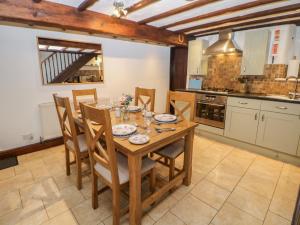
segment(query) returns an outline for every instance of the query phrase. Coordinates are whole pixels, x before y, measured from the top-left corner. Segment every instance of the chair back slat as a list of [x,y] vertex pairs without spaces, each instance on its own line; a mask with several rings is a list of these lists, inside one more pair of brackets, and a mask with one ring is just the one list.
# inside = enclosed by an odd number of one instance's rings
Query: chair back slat
[[97,90],[95,89],[86,89],[82,90],[72,90],[73,100],[75,110],[79,110],[80,109],[79,104],[80,100],[79,102],[79,97],[88,97],[88,96],[92,97],[94,102],[92,103],[97,103]]
[[[154,111],[155,101],[155,89],[148,89],[144,88],[136,87],[135,92],[135,103],[136,107],[140,102],[140,104],[145,105],[153,112]],[[148,99],[143,99],[146,97]],[[150,109],[149,107],[150,104]]]
[[[119,180],[117,164],[117,159],[116,152],[113,140],[111,120],[109,110],[105,109],[98,109],[94,107],[81,103],[80,102],[80,107],[84,123],[88,146],[92,170],[97,162],[98,163],[109,170],[111,174],[112,183],[119,185]],[[101,178],[105,179],[104,177]]]
[[[181,119],[185,119],[184,117],[185,113],[189,110],[189,115],[190,121],[193,121],[195,116],[195,107],[196,95],[193,93],[183,92],[179,92],[169,91],[167,97],[166,112],[169,113],[171,112],[171,106],[174,108],[175,114],[176,115],[180,117]],[[180,106],[176,105],[176,102],[182,102],[186,104],[184,107],[180,108],[178,107]]]
[[64,137],[64,141],[70,140],[73,142],[74,146],[74,150],[79,152],[79,149],[77,137],[77,131],[73,117],[73,116],[69,100],[69,98],[65,97],[60,97],[56,95],[58,94],[53,94],[53,96],[59,121],[63,137]]

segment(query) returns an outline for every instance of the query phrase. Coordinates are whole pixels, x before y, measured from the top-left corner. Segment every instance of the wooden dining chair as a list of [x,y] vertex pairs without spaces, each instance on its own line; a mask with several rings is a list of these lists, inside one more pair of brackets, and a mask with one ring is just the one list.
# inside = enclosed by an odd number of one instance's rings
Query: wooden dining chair
[[[142,105],[146,105],[148,109],[149,104],[150,106],[150,111],[153,112],[154,112],[155,102],[155,89],[149,89],[137,87],[135,89],[135,103],[136,107],[140,102]],[[146,100],[142,98],[144,97],[148,97],[148,99]]]
[[80,102],[78,97],[92,97],[94,101],[94,103],[97,103],[97,98],[98,100],[97,94],[97,90],[95,89],[86,89],[82,90],[72,90],[73,97],[74,109],[76,110],[80,110],[79,103]]
[[[169,91],[167,96],[166,113],[170,113],[172,105],[176,116],[177,115],[179,120],[185,120],[187,115],[188,115],[190,121],[194,121],[195,113],[195,106],[196,96],[194,93],[182,92],[177,92]],[[181,155],[184,151],[184,137],[175,142],[170,144],[156,152],[155,153],[161,156],[157,161],[169,167],[169,180],[173,179],[175,174],[175,161],[177,157]],[[164,158],[164,162],[160,161],[161,158]],[[181,107],[177,106],[181,104]]]
[[[86,142],[85,135],[79,133],[78,129],[76,128],[71,109],[69,98],[65,97],[58,97],[55,93],[53,96],[55,104],[62,133],[64,141],[65,148],[66,162],[66,173],[69,177],[70,173],[70,165],[76,162],[77,172],[77,188],[80,190],[82,187],[82,162],[88,158],[88,148]],[[76,161],[73,162],[70,161],[70,152],[72,152]]]
[[[92,206],[94,209],[98,208],[98,193],[101,193],[108,188],[112,189],[113,200],[113,224],[118,225],[120,222],[121,211],[120,206],[120,190],[123,185],[129,182],[128,160],[126,156],[116,151],[113,140],[111,120],[109,111],[106,109],[99,109],[80,103],[80,107],[82,112],[89,152],[91,164],[92,178]],[[142,175],[150,175],[150,190],[154,191],[155,187],[155,161],[152,160],[146,157],[142,161],[141,171]],[[98,177],[106,186],[100,190],[98,190]]]

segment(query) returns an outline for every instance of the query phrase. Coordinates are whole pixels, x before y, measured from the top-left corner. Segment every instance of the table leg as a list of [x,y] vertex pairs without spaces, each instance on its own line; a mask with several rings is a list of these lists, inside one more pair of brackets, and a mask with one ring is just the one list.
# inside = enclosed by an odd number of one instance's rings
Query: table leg
[[192,162],[193,148],[194,130],[193,128],[186,136],[185,138],[184,155],[184,165],[185,177],[183,181],[184,185],[188,186],[191,184],[192,168]]
[[141,199],[141,156],[139,155],[128,155],[128,160],[129,172],[130,180],[129,185],[130,183],[129,192],[129,215],[130,225],[141,225],[142,206]]

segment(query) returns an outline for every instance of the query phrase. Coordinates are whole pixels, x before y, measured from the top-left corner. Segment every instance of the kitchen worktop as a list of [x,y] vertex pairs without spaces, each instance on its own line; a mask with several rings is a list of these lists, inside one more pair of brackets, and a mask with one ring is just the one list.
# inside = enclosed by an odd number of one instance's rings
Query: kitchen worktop
[[287,102],[289,103],[300,104],[300,99],[297,100],[289,99],[284,96],[269,95],[263,94],[245,93],[232,92],[228,93],[202,90],[196,89],[177,89],[176,91],[192,92],[196,93],[209,94],[226,96],[231,97],[237,97],[244,98],[255,99],[271,101]]

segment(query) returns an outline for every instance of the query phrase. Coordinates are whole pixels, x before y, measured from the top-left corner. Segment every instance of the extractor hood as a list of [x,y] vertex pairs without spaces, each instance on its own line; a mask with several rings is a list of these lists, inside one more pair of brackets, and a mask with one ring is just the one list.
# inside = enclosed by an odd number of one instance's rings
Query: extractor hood
[[242,50],[239,49],[237,45],[234,41],[233,38],[233,34],[231,29],[226,29],[228,30],[223,30],[219,32],[219,37],[218,41],[217,41],[206,49],[204,52],[205,55],[210,55],[229,54],[242,54]]

